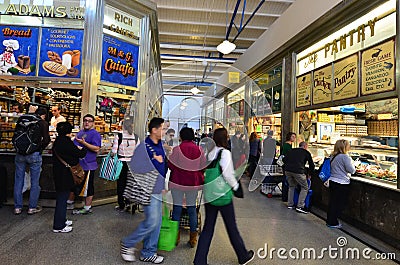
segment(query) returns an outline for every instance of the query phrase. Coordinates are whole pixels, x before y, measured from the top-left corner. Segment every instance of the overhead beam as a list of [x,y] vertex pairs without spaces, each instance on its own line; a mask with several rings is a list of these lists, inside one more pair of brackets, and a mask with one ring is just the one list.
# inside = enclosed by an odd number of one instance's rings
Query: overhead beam
[[[221,27],[225,28],[227,26],[223,23],[217,23],[202,21],[196,21],[184,20],[164,19],[160,19],[159,17],[158,22],[161,23],[167,23],[180,24],[193,25],[208,26]],[[269,28],[265,26],[248,25],[247,28],[250,29],[262,30],[266,30]]]
[[216,58],[201,57],[191,56],[183,56],[175,55],[161,54],[161,59],[170,59],[186,61],[198,61],[200,62],[205,61],[210,62],[227,63],[233,63],[237,60],[235,59]]
[[[175,36],[194,37],[198,37],[202,39],[204,38],[204,34],[186,33],[175,32],[159,31],[159,35]],[[210,38],[214,39],[218,39],[225,40],[225,36],[221,35],[207,35],[207,39]],[[250,41],[254,41],[253,42],[257,40],[257,38],[253,38],[239,37],[238,40]]]
[[[164,79],[164,77],[166,78],[170,77],[179,78],[177,77],[187,79],[186,81],[199,79],[202,77],[198,75],[189,74],[191,75],[186,74],[182,74],[164,73],[163,71],[162,75]],[[208,76],[204,79],[210,79],[215,80],[219,79],[220,75],[216,76],[212,76],[214,77]]]
[[[175,60],[166,59],[162,59],[161,62],[163,64],[170,64],[178,66],[182,66],[186,65],[188,66],[193,65],[198,65],[200,61],[195,61],[191,60],[191,61],[178,62]],[[223,65],[218,65],[217,68],[226,68],[231,66],[228,64],[225,65],[221,64]]]
[[[177,65],[177,68],[175,65],[171,65],[173,66],[162,67],[162,71],[165,73],[166,71],[170,72],[175,71],[181,71],[179,72],[185,71],[189,71],[193,73],[195,72],[198,73],[203,73],[203,66],[198,67],[197,69],[193,67],[189,68],[185,67],[179,67],[179,65]],[[225,67],[224,70],[219,70],[213,69],[213,73],[220,74],[221,74],[225,73],[226,69]]]
[[[177,49],[182,50],[209,51],[217,51],[215,46],[210,46],[192,45],[184,45],[176,44],[160,43],[160,48],[163,49]],[[234,53],[243,53],[247,50],[245,49],[235,49]]]

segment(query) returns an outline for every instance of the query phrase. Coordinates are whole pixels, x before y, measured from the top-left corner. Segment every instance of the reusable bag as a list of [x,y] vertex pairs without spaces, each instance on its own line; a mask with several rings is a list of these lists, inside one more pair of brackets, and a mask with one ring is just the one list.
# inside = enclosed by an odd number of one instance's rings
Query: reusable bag
[[119,160],[117,154],[113,156],[112,156],[110,151],[107,156],[102,160],[102,164],[101,164],[99,177],[100,177],[107,180],[114,181],[118,179],[121,172],[123,166],[123,162]]
[[179,221],[174,221],[169,218],[169,211],[167,206],[165,202],[163,203],[164,207],[164,210],[160,232],[158,244],[158,249],[161,250],[168,251],[172,251],[175,247],[179,229]]
[[217,158],[212,161],[205,171],[204,188],[204,197],[206,201],[212,205],[217,206],[221,206],[228,205],[232,200],[232,190],[228,183],[225,180],[222,175],[222,171],[220,166],[220,162],[222,151],[222,149],[218,154]]

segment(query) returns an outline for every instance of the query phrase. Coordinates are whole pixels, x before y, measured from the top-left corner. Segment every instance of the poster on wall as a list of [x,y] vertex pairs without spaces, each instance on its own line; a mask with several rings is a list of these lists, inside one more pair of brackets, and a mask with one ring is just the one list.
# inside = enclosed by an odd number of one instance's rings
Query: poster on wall
[[4,26],[0,26],[0,42],[2,46],[0,56],[0,75],[9,75],[32,76],[36,75],[36,70],[37,52],[38,44],[39,28],[29,27]]
[[84,30],[56,28],[42,28],[42,36],[40,48],[39,76],[48,77],[81,78],[82,47],[84,32]]
[[339,100],[349,98],[358,97],[358,76],[359,78],[358,69],[358,53],[348,57],[344,59],[334,63],[334,85],[333,92],[334,90],[333,100]]
[[395,89],[395,57],[394,50],[395,44],[394,40],[390,40],[390,41],[380,44],[362,52],[361,68],[362,76],[362,82],[361,91],[362,95],[366,95],[378,93]]
[[104,35],[103,40],[102,59],[101,76],[101,80],[117,84],[134,87],[137,87],[138,54],[139,50],[139,46],[120,40],[114,37],[108,35]]
[[296,88],[296,107],[309,106],[311,103],[311,73],[305,75],[297,77]]
[[332,73],[332,65],[330,64],[327,66],[319,69],[314,72],[313,89],[313,104],[316,104],[323,103],[331,101],[331,93]]
[[273,101],[272,110],[275,114],[275,112],[280,112],[281,110],[281,102],[282,94],[281,96],[282,90],[282,86],[280,85],[278,86],[274,86],[273,89]]

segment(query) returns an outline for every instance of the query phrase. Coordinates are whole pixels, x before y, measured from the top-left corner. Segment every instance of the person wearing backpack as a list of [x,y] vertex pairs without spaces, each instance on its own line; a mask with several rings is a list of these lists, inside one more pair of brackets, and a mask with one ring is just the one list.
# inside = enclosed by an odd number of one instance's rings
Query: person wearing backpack
[[[118,155],[118,159],[123,162],[123,166],[119,177],[117,181],[117,187],[118,205],[114,207],[116,211],[123,212],[129,210],[130,202],[126,200],[123,196],[124,191],[126,186],[128,170],[128,163],[133,155],[136,148],[140,143],[138,136],[134,132],[134,127],[133,118],[129,117],[126,117],[123,122],[123,129],[122,133],[116,134],[114,140],[113,144],[112,153]],[[134,210],[131,211],[134,212]]]
[[352,159],[347,154],[350,149],[350,145],[349,141],[342,139],[336,141],[332,155],[331,164],[331,175],[329,179],[329,199],[327,217],[326,225],[331,228],[341,228],[342,226],[338,219],[345,208],[350,190],[350,174],[355,174],[355,168],[352,163]]
[[[206,181],[209,168],[206,171],[204,192],[205,204],[205,220],[203,229],[200,235],[194,261],[194,265],[207,265],[207,258],[211,242],[214,232],[218,212],[221,212],[224,223],[229,236],[230,242],[233,247],[238,259],[239,264],[247,264],[254,258],[255,254],[253,250],[247,250],[237,227],[232,197],[232,190],[237,193],[240,189],[240,184],[235,177],[231,152],[227,150],[228,144],[228,131],[224,128],[217,128],[212,136],[216,146],[212,149],[208,155],[208,159],[213,163],[219,164],[220,168],[217,173],[219,178],[221,175],[224,181],[228,186],[226,192],[221,196],[215,194],[213,186],[219,186],[220,181],[216,179],[210,182]],[[212,195],[214,195],[215,200],[211,200]],[[210,189],[210,194],[206,189]],[[218,169],[218,166],[213,169]],[[234,195],[239,197],[241,195]]]
[[31,183],[28,213],[30,215],[37,213],[41,211],[41,207],[37,205],[41,189],[39,185],[40,174],[42,163],[42,152],[50,142],[49,129],[49,124],[45,121],[47,114],[47,110],[44,108],[38,108],[34,114],[24,114],[18,119],[14,134],[12,141],[16,150],[15,165],[14,202],[14,214],[18,215],[22,213],[23,201],[23,190],[26,166],[29,168]]

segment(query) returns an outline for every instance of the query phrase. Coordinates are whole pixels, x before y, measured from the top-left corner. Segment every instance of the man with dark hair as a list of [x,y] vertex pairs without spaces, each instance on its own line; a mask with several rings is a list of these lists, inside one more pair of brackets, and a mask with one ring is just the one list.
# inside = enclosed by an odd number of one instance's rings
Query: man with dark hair
[[169,128],[166,133],[165,136],[165,141],[168,146],[173,146],[174,144],[173,138],[175,137],[175,130],[171,128]]
[[[92,212],[91,207],[92,202],[94,193],[94,177],[95,171],[98,167],[97,160],[97,153],[99,152],[101,145],[101,135],[94,129],[94,125],[95,117],[90,114],[86,114],[83,118],[83,129],[79,131],[75,138],[74,143],[76,145],[86,149],[87,151],[86,156],[82,159],[80,159],[80,164],[85,172],[85,179],[79,187],[80,194],[83,194],[83,197],[85,197],[85,204],[83,208],[79,210],[74,210],[72,214],[87,214]],[[69,209],[74,209],[74,201],[75,195],[72,191],[69,198],[67,202],[68,206],[66,207]],[[86,185],[86,178],[88,178],[88,185]]]
[[10,111],[17,113],[22,113],[24,112],[24,108],[23,105],[17,102],[18,103],[14,103],[12,106],[12,110]]
[[[140,260],[146,262],[151,262],[156,264],[163,263],[164,257],[157,254],[157,246],[161,227],[162,213],[162,192],[164,189],[164,185],[166,173],[166,157],[161,139],[164,131],[164,119],[160,118],[154,118],[149,122],[148,129],[150,135],[136,149],[136,154],[142,154],[139,152],[147,152],[147,156],[151,161],[152,166],[159,172],[159,174],[153,189],[150,204],[143,206],[145,218],[131,234],[121,240],[121,256],[126,261],[136,261],[135,252],[135,245],[143,240],[143,248],[141,251]],[[136,163],[133,158],[130,163],[130,168],[134,171],[145,163],[136,161]]]

